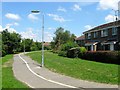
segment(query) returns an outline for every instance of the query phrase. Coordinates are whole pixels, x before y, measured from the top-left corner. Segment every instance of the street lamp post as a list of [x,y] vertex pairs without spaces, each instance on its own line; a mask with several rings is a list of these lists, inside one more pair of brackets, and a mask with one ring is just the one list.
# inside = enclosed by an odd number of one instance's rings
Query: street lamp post
[[24,39],[24,55],[25,53],[25,37]]
[[42,14],[42,68],[44,65],[44,14]]
[[[44,13],[42,13],[42,67],[44,67]],[[39,13],[41,11],[37,10],[34,10],[30,12],[34,13]]]

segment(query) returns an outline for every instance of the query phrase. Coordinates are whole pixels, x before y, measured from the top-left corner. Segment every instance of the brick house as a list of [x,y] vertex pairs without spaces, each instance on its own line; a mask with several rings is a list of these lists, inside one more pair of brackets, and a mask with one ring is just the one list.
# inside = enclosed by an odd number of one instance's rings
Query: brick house
[[83,34],[82,36],[75,38],[75,42],[81,47],[85,46],[85,36]]
[[120,20],[118,21],[109,23],[98,26],[93,28],[93,29],[86,31],[83,33],[85,36],[85,47],[89,50],[87,51],[92,51],[107,50],[112,51],[116,50],[120,50]]

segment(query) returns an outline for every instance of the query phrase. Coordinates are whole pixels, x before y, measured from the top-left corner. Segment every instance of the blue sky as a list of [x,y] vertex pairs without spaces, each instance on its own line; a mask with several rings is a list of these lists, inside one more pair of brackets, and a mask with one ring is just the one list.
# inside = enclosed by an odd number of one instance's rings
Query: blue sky
[[[115,17],[114,15],[114,11],[111,9],[117,10],[117,2],[120,0],[100,0],[97,2],[2,2],[2,23],[0,27],[1,28],[3,29],[8,28],[10,32],[16,31],[14,32],[20,33],[23,38],[32,38],[36,41],[41,41],[41,35],[42,19],[42,15],[41,13],[37,14],[33,14],[32,15],[31,10],[39,10],[43,12],[44,14],[45,20],[44,18],[45,24],[44,23],[45,28],[45,34],[44,32],[45,40],[46,42],[51,41],[54,35],[55,30],[59,27],[63,27],[65,30],[69,30],[70,32],[75,34],[76,36],[80,36],[86,30],[88,30],[93,27],[109,22],[113,21]],[[109,1],[109,3],[106,3],[106,1]]]

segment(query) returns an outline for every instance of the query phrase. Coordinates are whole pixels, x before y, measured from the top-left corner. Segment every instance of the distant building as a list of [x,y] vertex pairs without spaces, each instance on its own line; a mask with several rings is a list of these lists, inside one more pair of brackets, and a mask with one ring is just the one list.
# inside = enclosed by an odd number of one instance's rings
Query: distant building
[[86,48],[90,51],[106,50],[114,51],[115,50],[120,50],[120,20],[118,21],[109,23],[98,26],[90,30],[86,31],[83,33],[85,36],[85,44]]
[[81,47],[85,46],[85,36],[83,34],[82,36],[75,38],[76,43]]
[[45,42],[44,45],[45,46],[47,47],[50,46],[50,42]]

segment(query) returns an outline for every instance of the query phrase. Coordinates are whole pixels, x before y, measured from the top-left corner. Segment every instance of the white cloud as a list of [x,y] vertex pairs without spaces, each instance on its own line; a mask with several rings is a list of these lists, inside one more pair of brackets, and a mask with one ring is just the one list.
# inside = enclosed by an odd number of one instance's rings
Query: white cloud
[[[27,28],[26,31],[18,32],[16,32],[18,31],[13,28],[12,29],[10,25],[6,25],[6,26],[4,29],[0,24],[0,32],[1,32],[6,29],[9,31],[7,32],[13,33],[14,32],[18,33],[23,37],[21,38],[30,39],[34,39],[32,40],[41,42],[42,40],[42,36],[41,38],[42,34],[42,30],[36,30],[36,31],[32,28]],[[44,41],[47,42],[51,42],[53,38],[53,34],[52,34],[49,32],[44,32]],[[53,30],[55,28],[48,28],[49,30]]]
[[17,26],[20,24],[16,22],[12,23],[10,23],[6,25],[6,27]]
[[27,28],[26,32],[20,32],[20,33],[22,37],[22,38],[29,39],[27,38],[31,39],[34,39],[36,36],[37,35],[33,33],[33,28]]
[[[22,37],[22,38],[29,39],[34,39],[32,40],[37,41],[41,42],[42,40],[42,30],[38,30],[36,31],[32,28],[27,28],[25,32],[20,32],[20,33]],[[48,32],[44,32],[44,41],[47,42],[51,42],[53,38],[53,35],[52,34]]]
[[13,28],[8,28],[8,32],[13,33],[13,32],[17,33],[17,31]]
[[100,0],[99,3],[98,9],[107,10],[108,9],[112,9],[117,10],[118,8],[118,3],[120,0]]
[[82,10],[78,4],[73,4],[75,5],[71,8],[75,11],[79,11]]
[[5,29],[4,27],[3,30],[7,29],[9,31],[7,32],[14,33],[12,32],[18,33],[16,29],[12,28],[11,27],[6,25]]
[[19,20],[20,20],[20,16],[17,14],[8,13],[4,16],[7,17],[8,19]]
[[11,33],[16,32],[17,34],[17,31],[13,28],[10,27],[13,26],[18,26],[20,24],[15,22],[13,23],[6,24],[5,28],[2,28],[3,30],[7,29],[9,33],[10,32]]
[[34,14],[32,13],[28,15],[28,17],[29,19],[35,21],[33,20],[38,20],[38,17],[36,15],[38,14]]
[[4,31],[3,30],[2,26],[0,24],[0,32]]
[[7,24],[4,29],[0,24],[0,32],[2,32],[2,31],[7,29],[9,31],[7,32],[14,33],[12,32],[18,33],[17,30],[16,30],[13,28],[11,28],[12,24]]
[[13,23],[13,25],[18,26],[19,26],[19,23],[15,23],[17,22]]
[[62,22],[68,21],[66,20],[62,17],[58,15],[54,14],[49,14],[47,15],[53,18],[53,20],[63,23]]
[[49,30],[56,30],[56,28],[50,27],[46,28]]
[[[110,14],[106,16],[105,19],[106,22],[112,22],[116,20],[116,16],[112,15],[110,15]],[[118,17],[117,16],[117,18],[118,18]]]
[[85,31],[89,30],[93,28],[94,27],[90,25],[86,25],[85,27]]
[[49,32],[45,32],[44,35],[45,39],[43,40],[46,42],[51,42],[53,39],[53,35]]
[[65,8],[61,7],[60,7],[56,10],[60,11],[65,12],[67,11]]

